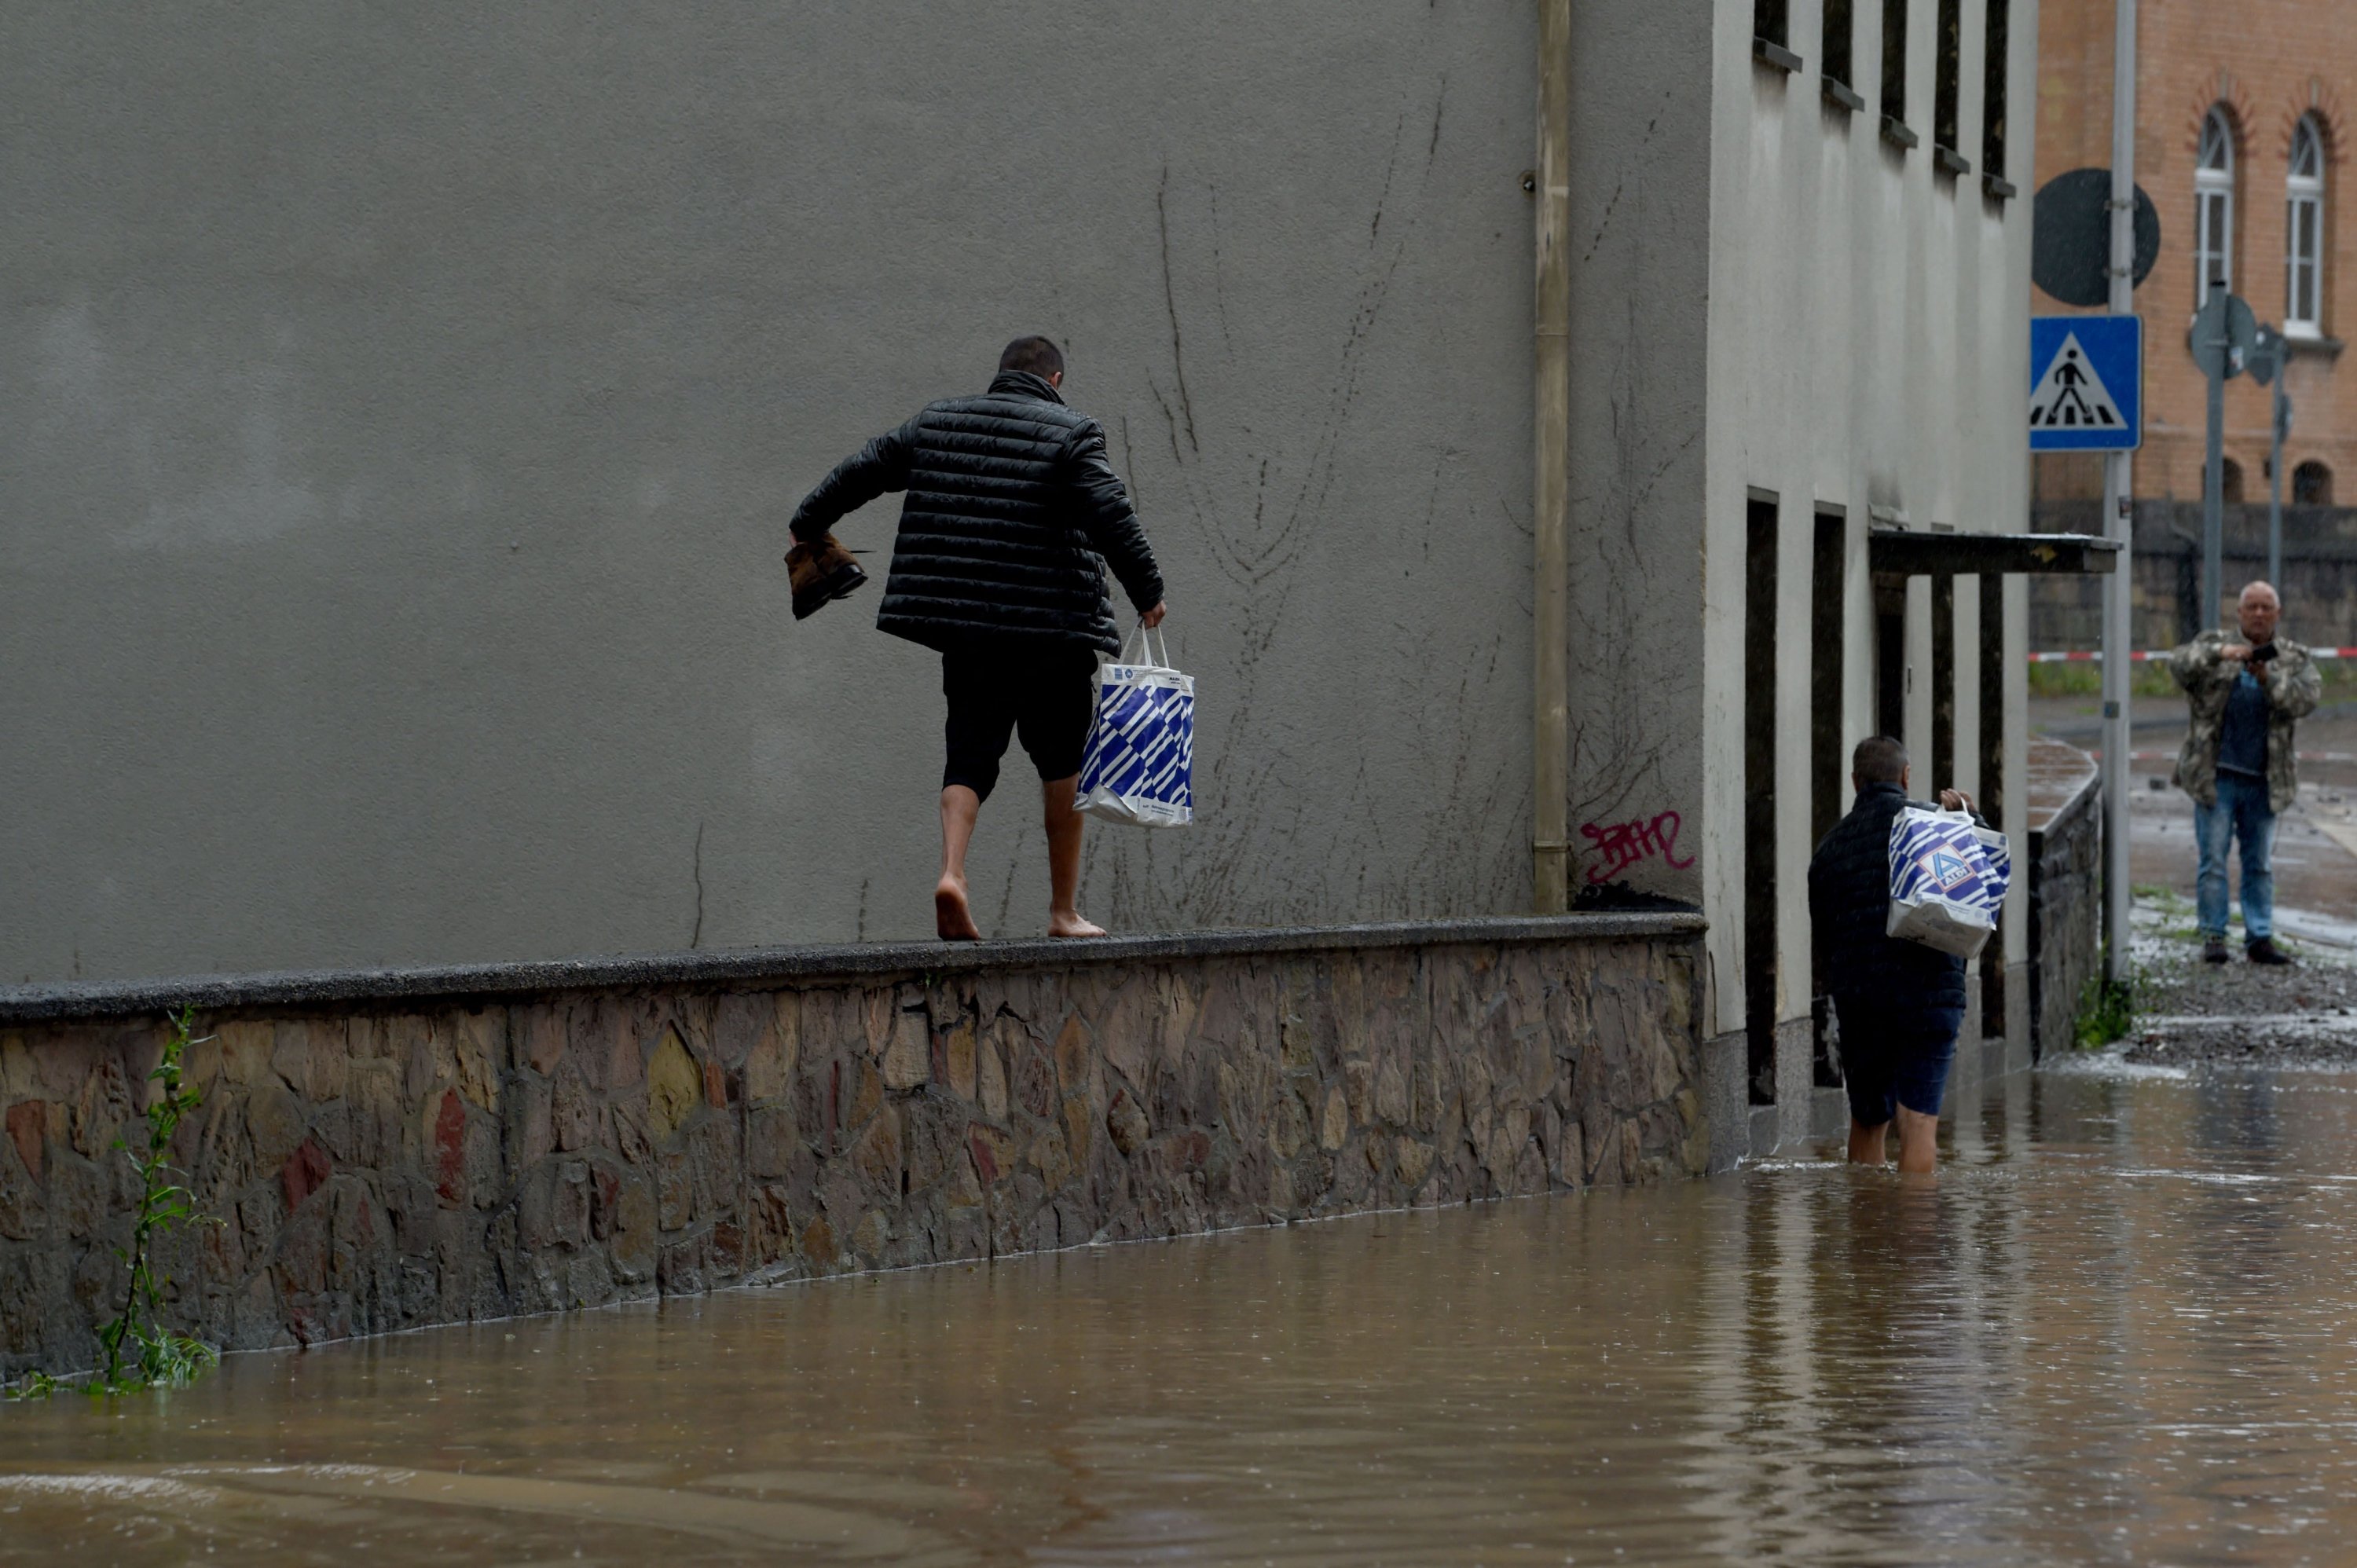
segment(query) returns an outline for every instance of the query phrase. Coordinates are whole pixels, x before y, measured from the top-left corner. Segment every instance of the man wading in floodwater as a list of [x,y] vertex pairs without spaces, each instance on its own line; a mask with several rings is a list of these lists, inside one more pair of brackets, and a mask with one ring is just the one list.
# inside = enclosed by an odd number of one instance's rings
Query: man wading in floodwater
[[2189,699],[2190,725],[2177,764],[2177,781],[2196,802],[2198,919],[2207,961],[2227,962],[2228,856],[2230,843],[2240,840],[2242,907],[2247,959],[2261,965],[2293,962],[2272,940],[2271,851],[2276,819],[2297,797],[2296,720],[2316,709],[2321,694],[2321,675],[2304,646],[2276,636],[2281,604],[2276,590],[2266,582],[2252,582],[2238,596],[2239,639],[2215,628],[2171,652],[2168,668]]
[[969,905],[964,860],[982,802],[992,790],[1011,734],[1018,734],[1042,780],[1050,880],[1049,935],[1074,939],[1104,934],[1076,911],[1083,821],[1075,808],[1076,784],[1093,714],[1096,654],[1117,654],[1122,644],[1098,558],[1108,564],[1149,628],[1164,618],[1163,582],[1135,512],[1108,460],[1102,427],[1062,403],[1063,359],[1055,343],[1036,335],[1008,344],[986,394],[938,401],[840,464],[802,503],[790,525],[799,549],[825,547],[837,520],[886,491],[907,491],[877,627],[941,652],[947,707],[945,767],[940,805],[943,854],[935,897],[938,932],[943,940],[979,940]]
[[[1928,1173],[1935,1167],[1938,1115],[1966,1002],[1964,961],[1928,946],[1886,935],[1889,902],[1889,843],[1893,820],[1909,802],[1910,764],[1904,746],[1887,736],[1859,742],[1853,757],[1854,807],[1815,851],[1807,875],[1814,950],[1821,955],[1838,1024],[1840,1058],[1853,1116],[1847,1155],[1852,1163],[1883,1164],[1887,1157],[1886,1133],[1896,1112],[1901,1172]],[[1940,809],[1972,811],[1970,796],[1952,789],[1940,791]]]

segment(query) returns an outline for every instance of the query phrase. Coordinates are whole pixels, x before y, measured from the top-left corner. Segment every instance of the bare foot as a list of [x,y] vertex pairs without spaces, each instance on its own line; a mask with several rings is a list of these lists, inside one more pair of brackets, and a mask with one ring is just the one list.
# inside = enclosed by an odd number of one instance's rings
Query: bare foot
[[937,886],[935,899],[938,935],[942,940],[973,941],[981,940],[981,935],[971,916],[965,886],[961,880],[945,876]]
[[1104,929],[1073,912],[1070,913],[1050,913],[1048,934],[1054,939],[1082,939],[1102,937],[1107,934]]

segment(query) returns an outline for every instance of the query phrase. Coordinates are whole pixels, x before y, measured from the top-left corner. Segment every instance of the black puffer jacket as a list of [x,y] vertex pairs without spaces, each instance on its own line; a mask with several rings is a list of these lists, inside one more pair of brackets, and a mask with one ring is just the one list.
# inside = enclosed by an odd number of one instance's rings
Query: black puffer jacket
[[1861,788],[1853,809],[1817,848],[1807,873],[1813,941],[1836,1006],[1848,998],[1852,1005],[1900,1013],[1965,1005],[1964,961],[1930,947],[1885,935],[1889,908],[1889,844],[1893,820],[1910,802],[1898,783],[1876,783]]
[[796,539],[816,540],[844,515],[887,491],[907,491],[891,567],[877,618],[879,628],[936,649],[1003,637],[1077,642],[1117,654],[1121,642],[1099,558],[1108,564],[1141,612],[1162,601],[1164,588],[1153,554],[1121,481],[1109,465],[1102,427],[1067,406],[1046,380],[1022,371],[1001,371],[985,395],[938,401],[838,466],[803,501],[790,525]]

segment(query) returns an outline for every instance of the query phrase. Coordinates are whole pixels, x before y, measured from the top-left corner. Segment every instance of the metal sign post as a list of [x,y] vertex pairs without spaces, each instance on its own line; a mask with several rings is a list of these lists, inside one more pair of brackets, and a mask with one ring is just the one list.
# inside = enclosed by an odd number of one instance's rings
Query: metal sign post
[[2218,626],[2222,595],[2222,432],[2225,381],[2241,373],[2247,359],[2259,349],[2257,320],[2246,302],[2227,293],[2222,278],[2213,277],[2207,300],[2196,317],[2189,335],[2191,351],[2207,381],[2207,435],[2204,484],[2203,562],[2201,578],[2198,631]]
[[2268,470],[2270,480],[2267,580],[2281,589],[2282,491],[2282,456],[2289,422],[2289,403],[2283,377],[2287,357],[2287,345],[2279,329],[2265,324],[2259,326],[2255,349],[2246,357],[2244,368],[2261,385],[2272,387],[2272,443]]
[[[2115,570],[2105,581],[2102,630],[2104,719],[2104,972],[2108,982],[2125,983],[2130,920],[2129,820],[2129,654],[2132,643],[2132,454],[2127,449],[2107,453],[2104,468],[2104,531],[2120,544]],[[2108,307],[2115,316],[2131,314],[2136,276],[2135,153],[2137,0],[2115,0]]]

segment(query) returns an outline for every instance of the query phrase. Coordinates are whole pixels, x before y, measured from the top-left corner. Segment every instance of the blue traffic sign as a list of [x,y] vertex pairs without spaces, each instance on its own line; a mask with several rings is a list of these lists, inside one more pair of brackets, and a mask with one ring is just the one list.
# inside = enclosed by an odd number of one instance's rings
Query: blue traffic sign
[[2140,317],[2131,315],[2078,315],[2031,318],[2031,384],[2029,413],[2029,445],[2032,451],[2133,450],[2141,445],[2142,359]]

